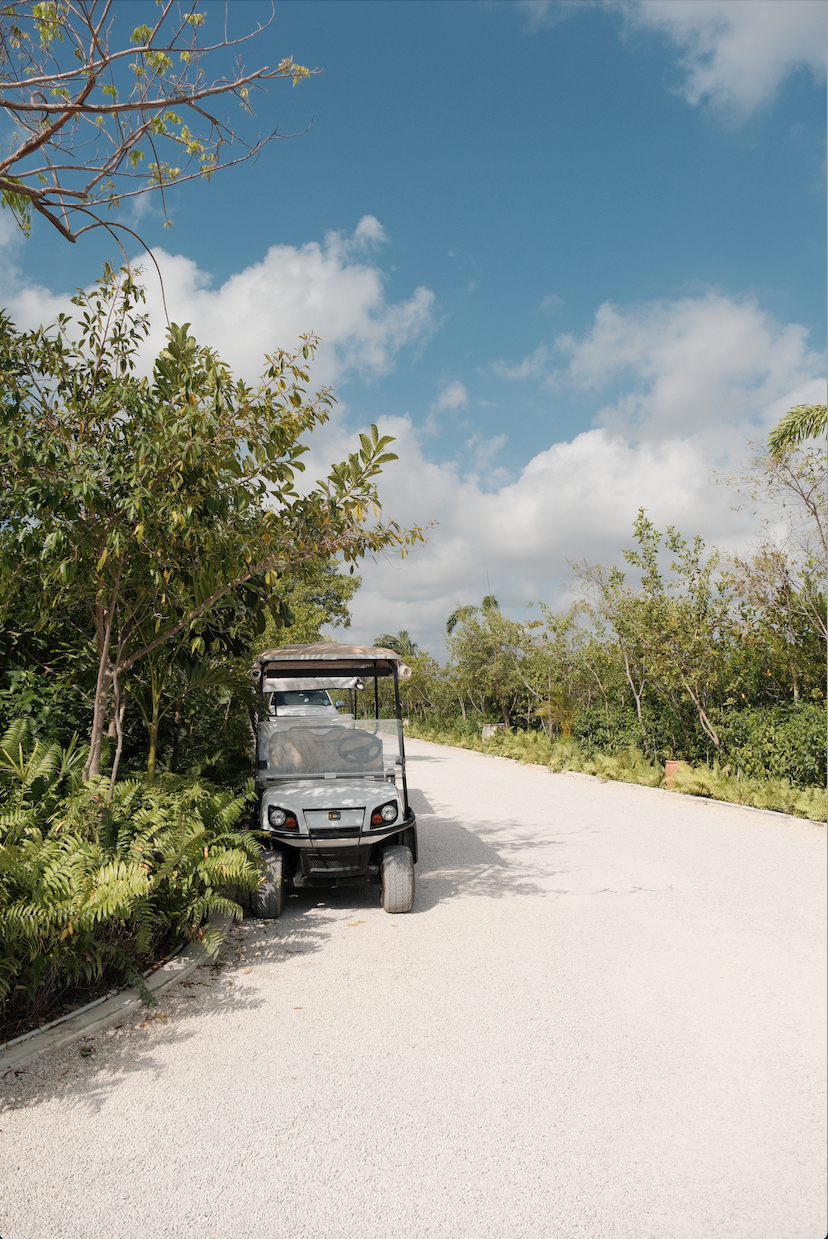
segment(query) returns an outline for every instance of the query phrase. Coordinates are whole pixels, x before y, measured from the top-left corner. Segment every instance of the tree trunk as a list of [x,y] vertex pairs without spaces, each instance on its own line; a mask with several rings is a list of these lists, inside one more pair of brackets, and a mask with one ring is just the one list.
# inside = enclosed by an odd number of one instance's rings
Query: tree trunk
[[113,677],[113,669],[106,648],[101,655],[97,680],[89,752],[82,775],[85,782],[100,776],[103,738],[107,719],[107,711],[109,692]]
[[645,727],[643,723],[641,700],[643,696],[643,682],[639,691],[637,693],[633,680],[628,657],[625,647],[621,646],[624,658],[626,676],[635,700],[636,708],[640,729],[644,738],[645,748],[647,748],[647,735]]
[[121,693],[118,679],[116,675],[113,681],[113,711],[117,743],[111,773],[110,790],[106,804],[111,805],[123,747],[123,719],[127,702],[121,700]]
[[147,765],[147,782],[153,782],[156,772],[156,760],[160,715],[160,694],[153,700],[153,711],[151,724],[149,734],[149,749]]
[[722,744],[701,703],[701,699],[691,688],[686,679],[681,679],[684,687],[697,709],[702,727],[705,733],[713,742],[718,753]]
[[[82,774],[83,781],[88,781],[100,775],[103,737],[107,719],[107,709],[109,690],[113,680],[114,670],[110,654],[112,630],[118,599],[123,560],[118,565],[113,588],[109,603],[105,606],[102,600],[103,590],[103,580],[99,577],[99,588],[95,614],[95,625],[99,663],[89,753]],[[120,659],[122,646],[120,641],[116,661]]]
[[175,716],[174,714],[175,729],[170,767],[170,771],[177,774],[180,748],[181,722],[181,699],[176,703]]

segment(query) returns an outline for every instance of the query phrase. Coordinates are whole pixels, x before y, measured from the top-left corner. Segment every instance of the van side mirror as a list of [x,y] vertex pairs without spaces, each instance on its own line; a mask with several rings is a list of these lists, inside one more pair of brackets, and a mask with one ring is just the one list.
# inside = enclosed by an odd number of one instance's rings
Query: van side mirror
[[340,699],[335,701],[335,703],[334,703],[336,707],[341,707],[345,705],[345,701]]

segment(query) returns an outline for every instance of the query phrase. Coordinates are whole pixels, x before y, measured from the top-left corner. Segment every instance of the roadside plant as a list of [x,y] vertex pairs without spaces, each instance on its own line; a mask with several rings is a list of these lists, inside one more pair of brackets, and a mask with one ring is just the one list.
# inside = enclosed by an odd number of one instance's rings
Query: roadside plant
[[125,981],[142,988],[141,972],[146,960],[175,941],[202,940],[209,953],[218,950],[221,935],[202,926],[214,910],[238,915],[240,909],[225,893],[226,888],[253,889],[260,882],[259,844],[255,835],[238,827],[248,819],[250,790],[237,797],[203,782],[165,777],[150,786],[143,781],[123,781],[109,798],[109,781],[104,777],[83,783],[80,778],[84,753],[74,745],[65,750],[31,741],[25,719],[11,727],[0,741],[0,1009],[7,1022],[44,1011],[66,988],[108,980],[115,984]]
[[77,295],[77,322],[61,316],[55,330],[18,331],[7,316],[0,316],[0,364],[4,377],[0,441],[0,547],[6,579],[25,578],[40,632],[58,631],[60,615],[70,606],[85,619],[96,666],[92,721],[84,777],[98,777],[109,708],[119,740],[124,675],[170,642],[185,644],[192,656],[219,655],[255,618],[263,631],[267,612],[284,624],[286,603],[279,593],[283,573],[337,557],[351,567],[363,555],[394,548],[404,554],[422,535],[382,520],[375,480],[385,462],[396,458],[376,428],[360,436],[360,448],[301,494],[294,485],[309,434],[327,419],[335,398],[327,387],[309,396],[307,366],[318,341],[307,335],[294,352],[275,351],[256,387],[237,380],[213,350],[198,345],[186,325],[173,327],[148,377],[138,372],[139,351],[150,329],[140,310],[144,292],[129,269],[117,274],[108,266],[94,290]]

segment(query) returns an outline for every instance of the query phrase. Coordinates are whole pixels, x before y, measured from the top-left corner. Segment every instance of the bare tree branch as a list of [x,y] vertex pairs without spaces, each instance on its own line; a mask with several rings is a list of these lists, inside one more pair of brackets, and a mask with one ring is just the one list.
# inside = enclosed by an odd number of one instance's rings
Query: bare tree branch
[[[33,210],[43,216],[70,242],[91,228],[107,226],[100,213],[118,206],[122,200],[159,190],[166,220],[165,187],[197,178],[209,179],[216,170],[256,157],[267,143],[285,136],[277,131],[247,139],[199,105],[219,97],[234,98],[251,118],[250,91],[276,78],[296,84],[317,71],[295,64],[291,56],[248,72],[238,59],[232,71],[208,80],[204,63],[259,36],[273,22],[273,2],[268,20],[238,38],[229,37],[226,5],[223,38],[202,47],[198,39],[206,16],[185,0],[166,0],[154,27],[118,28],[118,47],[112,35],[123,12],[109,0],[26,0],[0,9],[0,107],[18,128],[0,159],[0,203],[13,211],[21,228],[29,234]],[[232,159],[222,159],[224,150],[235,145],[243,150]],[[76,229],[72,218],[82,211],[88,222]],[[144,163],[143,142],[151,148],[151,162]],[[188,108],[193,130],[185,122],[183,108]]]

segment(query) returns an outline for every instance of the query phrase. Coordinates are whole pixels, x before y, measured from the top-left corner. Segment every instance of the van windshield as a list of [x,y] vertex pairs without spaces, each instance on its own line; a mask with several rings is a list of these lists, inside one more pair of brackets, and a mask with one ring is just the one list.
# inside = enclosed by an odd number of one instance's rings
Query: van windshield
[[310,689],[308,690],[299,690],[274,692],[271,696],[271,712],[280,707],[320,706],[329,708],[333,705],[326,690],[320,689]]

